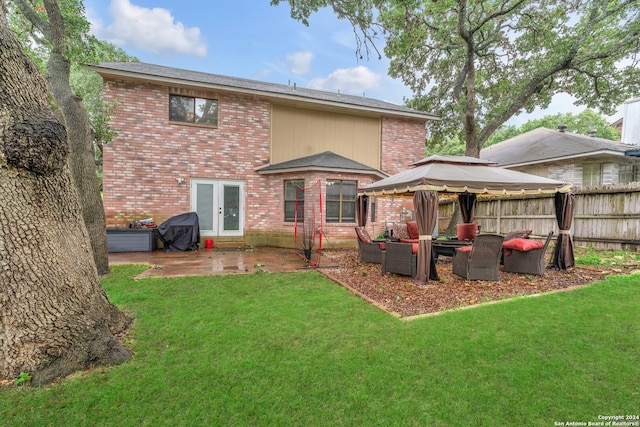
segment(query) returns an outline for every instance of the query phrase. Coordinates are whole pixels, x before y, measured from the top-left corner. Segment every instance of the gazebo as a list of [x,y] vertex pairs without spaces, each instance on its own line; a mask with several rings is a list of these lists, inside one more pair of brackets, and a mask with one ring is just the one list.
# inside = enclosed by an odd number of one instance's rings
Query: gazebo
[[358,221],[364,223],[367,214],[361,215],[366,208],[368,197],[413,197],[414,206],[419,234],[419,243],[415,283],[426,283],[429,278],[432,254],[431,241],[437,215],[439,193],[457,194],[462,218],[466,224],[473,221],[477,196],[511,196],[533,194],[555,194],[555,213],[560,231],[554,252],[553,267],[565,270],[574,266],[573,244],[569,232],[573,220],[575,196],[571,191],[571,184],[498,167],[494,163],[473,157],[435,155],[414,163],[412,168],[363,187],[358,192],[357,215]]

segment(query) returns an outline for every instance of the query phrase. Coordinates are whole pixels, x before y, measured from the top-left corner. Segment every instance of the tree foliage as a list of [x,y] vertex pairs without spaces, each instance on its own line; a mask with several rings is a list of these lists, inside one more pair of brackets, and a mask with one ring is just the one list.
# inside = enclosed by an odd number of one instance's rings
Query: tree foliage
[[566,131],[585,135],[594,130],[597,137],[616,141],[620,140],[620,132],[613,128],[602,116],[591,110],[588,109],[578,114],[566,113],[560,113],[553,115],[548,115],[541,118],[531,120],[518,127],[511,125],[502,127],[487,140],[486,147],[508,139],[523,133],[542,127],[550,129],[555,129],[562,124],[567,126]]
[[[102,80],[98,74],[85,68],[86,65],[95,65],[101,62],[128,62],[137,61],[137,58],[129,55],[122,49],[108,42],[100,40],[90,33],[90,24],[85,15],[82,0],[57,0],[65,26],[66,48],[64,55],[71,65],[70,84],[73,92],[81,97],[95,135],[95,140],[99,160],[102,145],[110,142],[117,132],[109,127],[110,117],[115,105],[104,103],[102,97]],[[47,63],[52,47],[51,43],[34,22],[48,22],[48,17],[42,0],[10,0],[8,17],[12,30],[22,45],[26,54],[36,63],[43,72],[47,72]]]
[[[614,141],[620,141],[620,132],[613,128],[605,118],[591,110],[587,109],[578,114],[568,113],[560,113],[553,115],[548,115],[538,119],[533,119],[524,123],[520,126],[510,125],[504,125],[490,136],[485,145],[487,147],[541,127],[551,129],[555,129],[562,124],[567,126],[567,132],[571,132],[585,135],[594,130],[597,137]],[[464,141],[458,137],[449,137],[437,142],[428,142],[425,152],[426,156],[437,154],[454,155],[464,155],[465,147]]]
[[[463,130],[467,155],[476,156],[488,138],[516,113],[548,107],[556,93],[569,93],[577,99],[577,103],[610,115],[624,100],[640,93],[640,74],[638,67],[640,48],[640,9],[636,0],[368,0],[286,0],[290,3],[292,17],[306,23],[310,14],[322,7],[332,7],[339,17],[349,19],[360,35],[358,49],[369,48],[381,35],[386,39],[385,54],[390,60],[389,74],[402,80],[415,93],[408,106],[439,114],[444,120],[430,124],[430,137],[437,144]],[[272,0],[271,5],[279,4],[280,0]]]
[[105,216],[96,169],[95,145],[101,146],[102,140],[96,142],[96,129],[100,130],[99,138],[109,138],[113,134],[108,126],[102,105],[93,105],[99,110],[93,114],[97,126],[93,126],[82,99],[71,87],[71,77],[73,65],[93,63],[105,52],[119,52],[115,48],[99,41],[89,34],[90,25],[84,16],[84,6],[80,0],[12,0],[14,16],[12,22],[17,25],[17,30],[26,46],[33,46],[32,58],[41,59],[41,68],[45,68],[49,89],[53,97],[53,105],[66,127],[69,145],[69,163],[77,190],[81,200],[84,222],[90,237],[96,267],[100,274],[106,274],[109,270]]

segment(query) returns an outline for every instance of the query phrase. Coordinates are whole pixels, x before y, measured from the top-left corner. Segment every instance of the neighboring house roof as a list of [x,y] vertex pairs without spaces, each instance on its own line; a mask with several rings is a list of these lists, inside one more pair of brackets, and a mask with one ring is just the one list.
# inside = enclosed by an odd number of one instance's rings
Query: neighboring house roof
[[168,84],[179,84],[183,85],[187,82],[200,87],[259,95],[288,102],[298,102],[303,101],[307,103],[338,107],[389,115],[416,118],[426,120],[440,120],[438,116],[391,103],[370,98],[309,89],[290,85],[284,85],[181,69],[138,62],[111,62],[88,67],[90,69],[104,76],[123,77]]
[[601,138],[566,132],[562,132],[545,128],[538,128],[533,130],[480,150],[480,158],[496,162],[499,166],[508,167],[521,166],[540,163],[601,155],[620,156],[631,155],[638,147]]
[[263,166],[257,169],[257,172],[261,174],[270,174],[296,172],[321,171],[355,173],[359,174],[376,175],[384,179],[387,175],[376,169],[336,154],[329,151],[312,155],[272,165]]

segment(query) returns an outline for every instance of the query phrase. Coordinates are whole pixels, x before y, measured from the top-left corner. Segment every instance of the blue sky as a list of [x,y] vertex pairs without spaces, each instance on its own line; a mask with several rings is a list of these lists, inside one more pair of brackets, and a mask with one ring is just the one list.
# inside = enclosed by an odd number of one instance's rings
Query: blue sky
[[[143,62],[282,84],[296,84],[303,87],[365,96],[399,104],[411,96],[411,91],[399,81],[387,77],[388,59],[380,59],[374,54],[370,58],[358,59],[353,29],[348,21],[339,19],[328,9],[311,15],[309,28],[289,16],[289,4],[284,1],[278,6],[269,6],[269,0],[192,0],[181,2],[166,0],[85,0],[85,7],[95,35],[120,47]],[[519,125],[530,119],[561,112],[579,113],[584,108],[574,106],[570,96],[555,97],[551,109],[513,118],[509,123]],[[384,40],[379,40],[378,47],[381,51],[384,46]]]

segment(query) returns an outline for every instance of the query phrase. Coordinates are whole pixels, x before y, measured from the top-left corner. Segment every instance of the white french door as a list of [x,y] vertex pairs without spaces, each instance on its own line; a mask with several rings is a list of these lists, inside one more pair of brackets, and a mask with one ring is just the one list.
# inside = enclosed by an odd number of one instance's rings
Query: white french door
[[242,236],[244,227],[244,182],[236,181],[193,179],[191,183],[191,210],[196,212],[199,218],[200,234],[204,236]]

